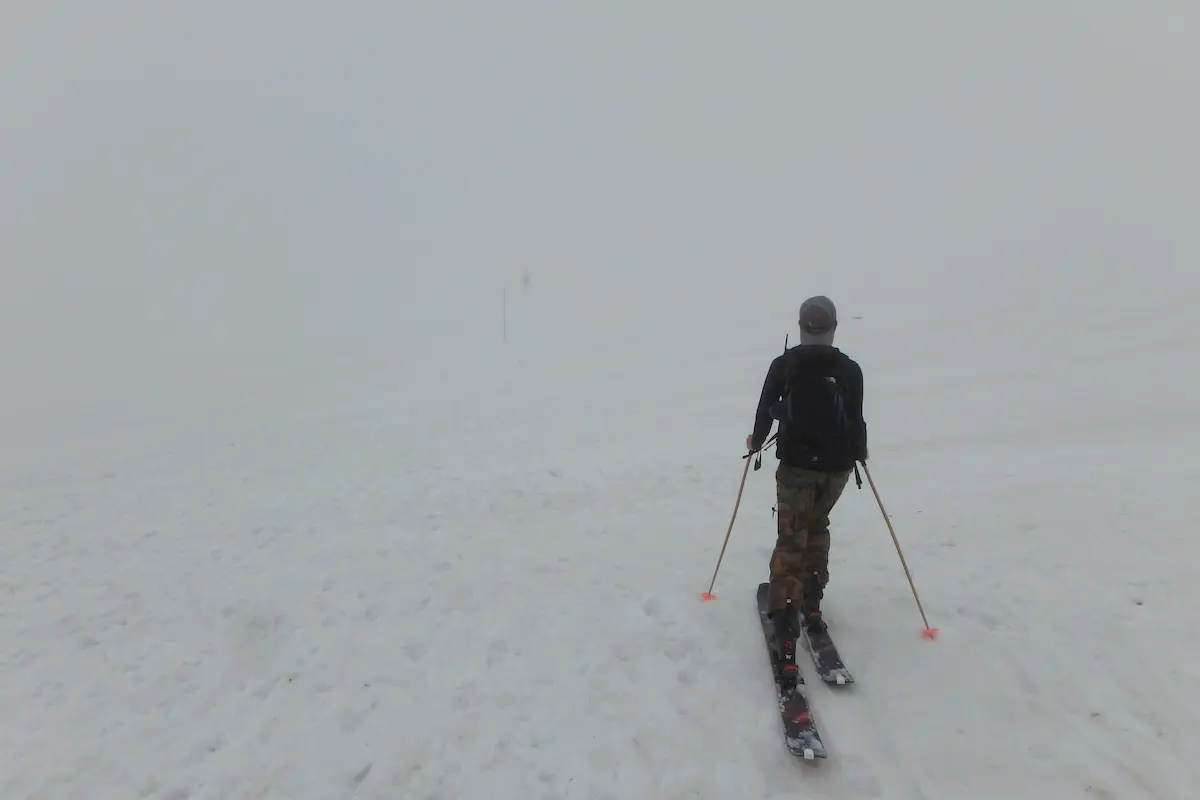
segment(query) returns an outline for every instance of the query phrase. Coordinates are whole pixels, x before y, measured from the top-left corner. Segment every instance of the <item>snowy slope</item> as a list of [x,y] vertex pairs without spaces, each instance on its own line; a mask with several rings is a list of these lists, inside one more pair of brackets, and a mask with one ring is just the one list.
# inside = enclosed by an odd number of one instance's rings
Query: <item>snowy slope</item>
[[[0,31],[3,125],[0,260],[0,799],[691,799],[1184,800],[1200,785],[1200,588],[1196,587],[1200,405],[1196,218],[1192,46],[1196,9],[1151,13],[1095,2],[1037,10],[849,9],[570,7],[525,11],[254,9],[168,12],[6,9]],[[939,639],[929,642],[872,493],[851,488],[836,510],[828,618],[858,683],[843,692],[814,685],[813,703],[831,758],[810,766],[785,754],[753,598],[773,544],[773,455],[750,477],[711,603],[703,603],[742,474],[741,450],[765,371],[810,293],[829,293],[843,314],[838,341],[865,369],[872,471]]]
[[[1099,356],[1038,367],[1020,350],[957,380],[937,365],[967,343],[936,329],[912,340],[932,357],[904,363],[906,345],[890,344],[886,318],[846,325],[872,381],[873,471],[940,639],[927,643],[892,545],[869,491],[851,492],[839,508],[828,614],[860,684],[839,695],[817,686],[814,701],[833,756],[813,769],[784,754],[751,598],[771,547],[771,460],[751,476],[712,604],[697,600],[709,580],[742,470],[738,449],[771,348],[748,356],[749,334],[695,361],[695,351],[620,351],[585,362],[521,354],[521,346],[481,348],[471,373],[493,393],[489,412],[472,419],[461,397],[415,396],[407,380],[363,376],[351,398],[315,384],[288,400],[157,428],[111,430],[52,457],[8,460],[3,483],[3,797],[793,797],[1184,797],[1200,776],[1192,759],[1200,697],[1197,665],[1194,512],[1188,489],[1200,478],[1200,459],[1180,442],[1196,428],[1200,391],[1194,380],[1168,395],[1150,395]],[[1148,383],[1170,378],[1169,366],[1196,347],[1185,338],[1138,366]],[[1060,381],[1048,407],[1041,380]]]

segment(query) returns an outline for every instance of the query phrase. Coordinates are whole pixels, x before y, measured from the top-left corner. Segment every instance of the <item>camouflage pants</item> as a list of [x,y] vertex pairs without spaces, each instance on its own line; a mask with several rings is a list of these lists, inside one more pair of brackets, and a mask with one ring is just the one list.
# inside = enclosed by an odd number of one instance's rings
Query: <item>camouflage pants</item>
[[777,495],[777,542],[770,561],[769,609],[777,612],[790,598],[803,614],[808,605],[818,607],[829,579],[828,568],[830,544],[829,515],[848,483],[850,472],[821,472],[792,467],[781,464],[776,473]]

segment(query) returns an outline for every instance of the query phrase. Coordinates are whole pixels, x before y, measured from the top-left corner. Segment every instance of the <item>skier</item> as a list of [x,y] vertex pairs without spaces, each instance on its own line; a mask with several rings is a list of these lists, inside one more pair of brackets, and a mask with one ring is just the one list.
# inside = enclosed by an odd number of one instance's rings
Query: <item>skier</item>
[[830,513],[845,488],[856,461],[867,461],[867,433],[863,415],[863,377],[859,364],[832,345],[837,325],[836,307],[827,296],[813,296],[804,301],[799,310],[800,343],[774,359],[765,378],[752,432],[745,442],[751,454],[762,449],[774,420],[778,420],[776,488],[777,539],[769,565],[769,608],[783,670],[795,669],[795,639],[804,625],[812,634],[825,631],[820,608],[828,578]]

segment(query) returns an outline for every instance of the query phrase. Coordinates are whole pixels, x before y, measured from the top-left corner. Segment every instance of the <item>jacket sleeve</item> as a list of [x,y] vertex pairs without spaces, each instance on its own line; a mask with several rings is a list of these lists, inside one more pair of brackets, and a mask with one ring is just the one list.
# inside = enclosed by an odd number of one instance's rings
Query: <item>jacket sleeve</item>
[[864,402],[864,381],[861,369],[856,362],[851,369],[852,383],[851,399],[853,415],[852,419],[856,427],[854,434],[854,448],[856,460],[865,462],[868,456],[867,435],[867,426],[863,416]]
[[762,447],[772,427],[774,420],[771,414],[771,407],[782,397],[783,385],[781,362],[777,357],[772,363],[765,378],[757,408],[751,443],[752,449],[756,451]]

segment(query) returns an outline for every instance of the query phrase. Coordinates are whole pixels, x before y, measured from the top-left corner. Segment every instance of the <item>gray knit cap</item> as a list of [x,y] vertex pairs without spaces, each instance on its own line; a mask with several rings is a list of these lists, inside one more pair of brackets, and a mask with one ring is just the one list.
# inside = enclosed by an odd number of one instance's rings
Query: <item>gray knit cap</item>
[[803,302],[800,308],[798,322],[800,329],[800,338],[801,344],[815,344],[832,345],[837,322],[836,308],[831,300],[824,296],[813,296]]

